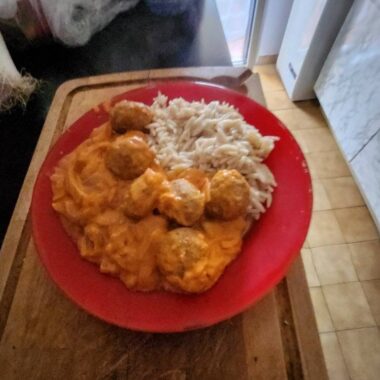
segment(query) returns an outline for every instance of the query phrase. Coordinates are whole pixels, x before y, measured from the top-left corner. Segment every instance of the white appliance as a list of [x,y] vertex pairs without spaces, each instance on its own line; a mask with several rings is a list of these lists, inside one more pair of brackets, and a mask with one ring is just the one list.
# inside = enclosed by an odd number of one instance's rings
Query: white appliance
[[315,98],[313,88],[326,58],[338,33],[354,0],[294,0],[284,36],[277,61],[277,68],[289,97],[295,101]]

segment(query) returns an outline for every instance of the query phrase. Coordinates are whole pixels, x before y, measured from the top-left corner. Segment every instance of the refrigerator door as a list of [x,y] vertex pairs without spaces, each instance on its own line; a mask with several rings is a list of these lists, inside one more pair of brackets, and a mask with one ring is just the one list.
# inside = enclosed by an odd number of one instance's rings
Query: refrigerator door
[[315,83],[323,64],[345,18],[352,4],[353,0],[310,0],[306,1],[302,0],[294,0],[292,8],[277,62],[277,68],[289,97],[293,100],[302,100],[314,98],[315,96],[313,89]]

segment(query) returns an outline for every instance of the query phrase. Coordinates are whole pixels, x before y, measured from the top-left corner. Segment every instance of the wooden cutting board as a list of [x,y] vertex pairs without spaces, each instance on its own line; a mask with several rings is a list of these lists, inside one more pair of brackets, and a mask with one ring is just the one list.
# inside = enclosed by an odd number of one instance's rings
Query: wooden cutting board
[[258,75],[245,68],[209,68],[169,69],[123,73],[77,79],[65,83],[58,89],[47,117],[0,253],[0,379],[7,379],[198,379],[309,379],[322,380],[327,378],[315,320],[301,259],[296,260],[285,279],[269,294],[253,307],[242,314],[210,328],[178,334],[147,334],[119,328],[105,323],[89,315],[67,300],[50,279],[38,259],[31,235],[29,209],[33,185],[39,169],[51,145],[70,124],[89,109],[115,95],[153,81],[186,79],[208,81],[226,86],[242,92],[264,105],[264,100]]

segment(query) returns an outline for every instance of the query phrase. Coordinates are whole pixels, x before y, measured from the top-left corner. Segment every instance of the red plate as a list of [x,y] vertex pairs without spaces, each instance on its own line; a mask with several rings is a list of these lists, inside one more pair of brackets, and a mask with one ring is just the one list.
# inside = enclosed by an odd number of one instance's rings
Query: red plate
[[310,178],[304,157],[297,143],[289,132],[274,115],[252,100],[236,92],[217,86],[204,83],[184,82],[174,82],[151,85],[128,92],[114,98],[112,102],[125,99],[143,102],[150,105],[159,91],[171,98],[182,97],[189,101],[204,99],[207,103],[214,100],[224,101],[234,105],[242,114],[248,123],[255,125],[263,135],[273,135],[281,137],[266,163],[275,175],[278,185],[275,190],[272,205],[251,230],[246,237],[242,252],[228,268],[214,287],[201,295],[181,295],[165,292],[144,293],[129,291],[120,280],[101,274],[96,266],[82,259],[75,245],[66,234],[57,215],[51,207],[52,193],[49,178],[61,157],[69,153],[88,136],[92,129],[104,123],[108,117],[103,108],[89,111],[73,124],[61,137],[51,150],[41,168],[34,189],[31,208],[34,240],[41,259],[54,281],[67,297],[91,314],[116,325],[137,330],[156,332],[176,332],[208,326],[236,315],[256,302],[281,280],[298,254],[305,239],[311,217],[312,195]]

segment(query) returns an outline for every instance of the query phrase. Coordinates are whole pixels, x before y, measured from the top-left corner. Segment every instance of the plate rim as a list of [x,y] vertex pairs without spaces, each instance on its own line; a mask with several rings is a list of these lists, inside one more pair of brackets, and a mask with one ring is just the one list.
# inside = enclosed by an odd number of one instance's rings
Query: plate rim
[[[302,243],[298,249],[290,255],[285,266],[283,266],[280,274],[276,275],[269,285],[266,285],[255,297],[251,297],[251,301],[242,303],[242,306],[229,313],[220,313],[219,317],[210,322],[185,328],[179,328],[175,327],[169,329],[155,328],[148,323],[146,327],[128,322],[128,324],[117,321],[98,314],[80,302],[65,290],[51,273],[45,256],[41,253],[37,243],[38,229],[38,222],[35,213],[37,190],[40,178],[43,174],[43,170],[48,161],[49,157],[63,136],[67,135],[78,122],[96,107],[100,107],[104,102],[101,102],[86,111],[66,128],[63,133],[58,136],[56,141],[51,145],[40,167],[34,184],[31,202],[31,214],[32,234],[37,253],[48,275],[55,285],[65,296],[68,299],[85,312],[96,318],[116,326],[129,329],[135,331],[157,333],[177,333],[206,328],[231,318],[243,312],[251,307],[268,294],[286,275],[282,274],[287,272],[299,254],[298,250],[302,250]],[[276,119],[279,124],[286,130],[289,136],[297,146],[302,157],[305,158],[303,153],[299,145],[289,130],[272,112],[256,101],[248,96],[237,91],[221,85],[201,80],[196,80],[192,81],[188,80],[157,80],[140,87],[121,92],[104,100],[114,103],[128,95],[157,88],[158,92],[161,86],[189,86],[211,87],[233,95],[245,98]],[[305,241],[311,220],[313,196],[312,191],[310,191],[309,204],[306,213],[308,216],[305,231],[304,239]],[[310,170],[305,170],[305,174],[311,190],[311,181]],[[98,127],[102,124],[98,124],[90,130]],[[307,169],[307,163],[305,159],[304,160]],[[103,274],[98,271],[99,276]],[[126,289],[130,292],[134,291]],[[195,295],[188,295],[192,297]]]

